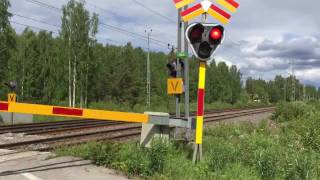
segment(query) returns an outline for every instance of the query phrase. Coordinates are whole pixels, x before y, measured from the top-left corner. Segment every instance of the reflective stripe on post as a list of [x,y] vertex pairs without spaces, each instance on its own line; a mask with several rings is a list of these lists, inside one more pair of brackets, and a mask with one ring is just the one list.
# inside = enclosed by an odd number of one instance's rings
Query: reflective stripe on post
[[205,82],[206,66],[206,62],[200,61],[199,69],[199,73],[198,92],[198,105],[197,110],[196,129],[196,144],[202,144],[203,129],[204,111],[204,105],[205,87]]

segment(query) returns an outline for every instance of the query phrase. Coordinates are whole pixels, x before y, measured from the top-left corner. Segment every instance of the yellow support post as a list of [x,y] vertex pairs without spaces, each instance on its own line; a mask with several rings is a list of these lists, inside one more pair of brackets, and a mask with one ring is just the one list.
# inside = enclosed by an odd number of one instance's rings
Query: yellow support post
[[204,111],[204,102],[205,90],[205,86],[206,66],[206,62],[200,61],[199,68],[199,72],[198,91],[198,105],[197,109],[196,126],[195,148],[194,151],[193,160],[194,164],[197,160],[201,161],[202,157],[202,147],[203,131]]

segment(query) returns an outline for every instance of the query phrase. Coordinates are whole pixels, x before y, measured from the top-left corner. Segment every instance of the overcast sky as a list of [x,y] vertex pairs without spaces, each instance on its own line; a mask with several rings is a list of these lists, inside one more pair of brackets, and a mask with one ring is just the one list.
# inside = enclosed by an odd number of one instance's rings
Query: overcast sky
[[[290,62],[292,62],[296,76],[305,83],[320,86],[320,22],[318,18],[320,15],[319,9],[320,5],[320,1],[314,0],[239,0],[240,8],[232,17],[230,24],[226,26],[226,38],[224,43],[216,54],[217,61],[225,61],[229,64],[236,64],[241,70],[244,77],[251,76],[255,78],[262,78],[268,80],[273,79],[276,74],[281,74],[286,76],[291,73]],[[86,5],[90,12],[98,13],[101,22],[143,35],[145,34],[145,29],[152,29],[152,37],[162,42],[151,42],[151,50],[158,51],[168,52],[165,43],[176,44],[176,31],[177,11],[171,0],[88,0]],[[11,23],[19,33],[25,28],[23,24],[59,32],[61,12],[53,7],[47,8],[43,6],[39,6],[35,0],[11,0],[11,12],[16,14],[11,20],[21,24]],[[135,46],[140,46],[146,49],[147,43],[143,40],[135,35],[126,35],[126,33],[120,33],[107,27],[100,26],[98,35],[97,36],[100,42],[122,45],[129,41]],[[36,0],[56,7],[60,7],[68,2],[66,0]],[[18,15],[26,16],[49,23],[50,25],[30,20],[17,16]],[[215,22],[213,18],[209,18],[209,22]]]

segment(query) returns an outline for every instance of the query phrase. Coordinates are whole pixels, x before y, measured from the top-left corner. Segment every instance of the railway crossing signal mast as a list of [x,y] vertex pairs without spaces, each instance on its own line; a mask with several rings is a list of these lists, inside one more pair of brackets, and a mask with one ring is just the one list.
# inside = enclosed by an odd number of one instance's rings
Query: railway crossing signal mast
[[[189,8],[185,8],[182,12],[180,8],[184,6],[189,5],[196,0],[173,0],[179,13],[181,12],[179,20],[180,22],[180,17],[185,23],[192,19],[201,15],[205,16],[204,22],[200,23],[194,23],[189,25],[185,32],[185,35],[192,50],[194,55],[196,56],[199,61],[199,70],[198,93],[198,102],[196,124],[196,131],[195,146],[193,160],[194,164],[198,160],[200,161],[202,158],[202,139],[203,131],[204,109],[205,80],[206,62],[212,60],[215,52],[224,40],[225,30],[223,26],[219,24],[215,23],[206,23],[207,18],[207,14],[211,15],[215,19],[222,24],[228,24],[231,17],[231,13],[235,13],[239,5],[238,3],[233,0],[215,0],[215,4],[208,0],[203,0],[199,3],[197,3]],[[180,29],[178,26],[178,32]],[[178,38],[178,44],[180,43]]]
[[198,58],[199,62],[199,69],[198,92],[198,101],[196,121],[196,130],[195,147],[193,159],[194,163],[197,159],[201,161],[202,155],[202,139],[203,131],[204,109],[205,82],[206,62],[213,59],[213,54],[221,44],[224,38],[224,27],[220,25],[216,24],[200,23],[194,23],[189,25],[186,32],[186,37],[190,45],[194,55]]

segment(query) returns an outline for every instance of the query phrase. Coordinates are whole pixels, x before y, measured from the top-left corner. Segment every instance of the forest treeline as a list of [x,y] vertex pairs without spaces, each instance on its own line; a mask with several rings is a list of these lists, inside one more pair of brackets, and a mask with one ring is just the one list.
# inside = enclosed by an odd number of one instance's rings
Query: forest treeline
[[[3,84],[9,81],[17,81],[17,92],[19,101],[49,104],[61,104],[76,107],[84,107],[93,102],[110,102],[129,105],[132,109],[136,104],[146,104],[146,64],[147,52],[140,47],[134,47],[130,42],[122,46],[98,43],[96,36],[100,25],[98,14],[92,13],[85,9],[84,2],[72,0],[62,7],[61,22],[61,28],[58,34],[44,30],[36,32],[27,27],[22,33],[17,34],[10,24],[10,19],[12,15],[8,10],[10,4],[8,0],[2,0],[0,4],[0,96],[3,101],[8,91]],[[224,62],[217,63],[213,60],[208,66],[206,82],[206,103],[221,102],[234,104],[239,102],[246,103],[250,101],[276,102],[286,100],[319,99],[320,90],[312,86],[304,86],[292,76],[288,78],[277,76],[274,81],[247,79],[244,87],[240,70],[235,66],[228,67]],[[151,105],[158,105],[164,104],[173,99],[166,94],[166,81],[168,77],[167,63],[172,60],[172,54],[166,54],[162,52],[150,52],[151,64]],[[194,58],[190,58],[190,101],[196,101],[198,63]]]

